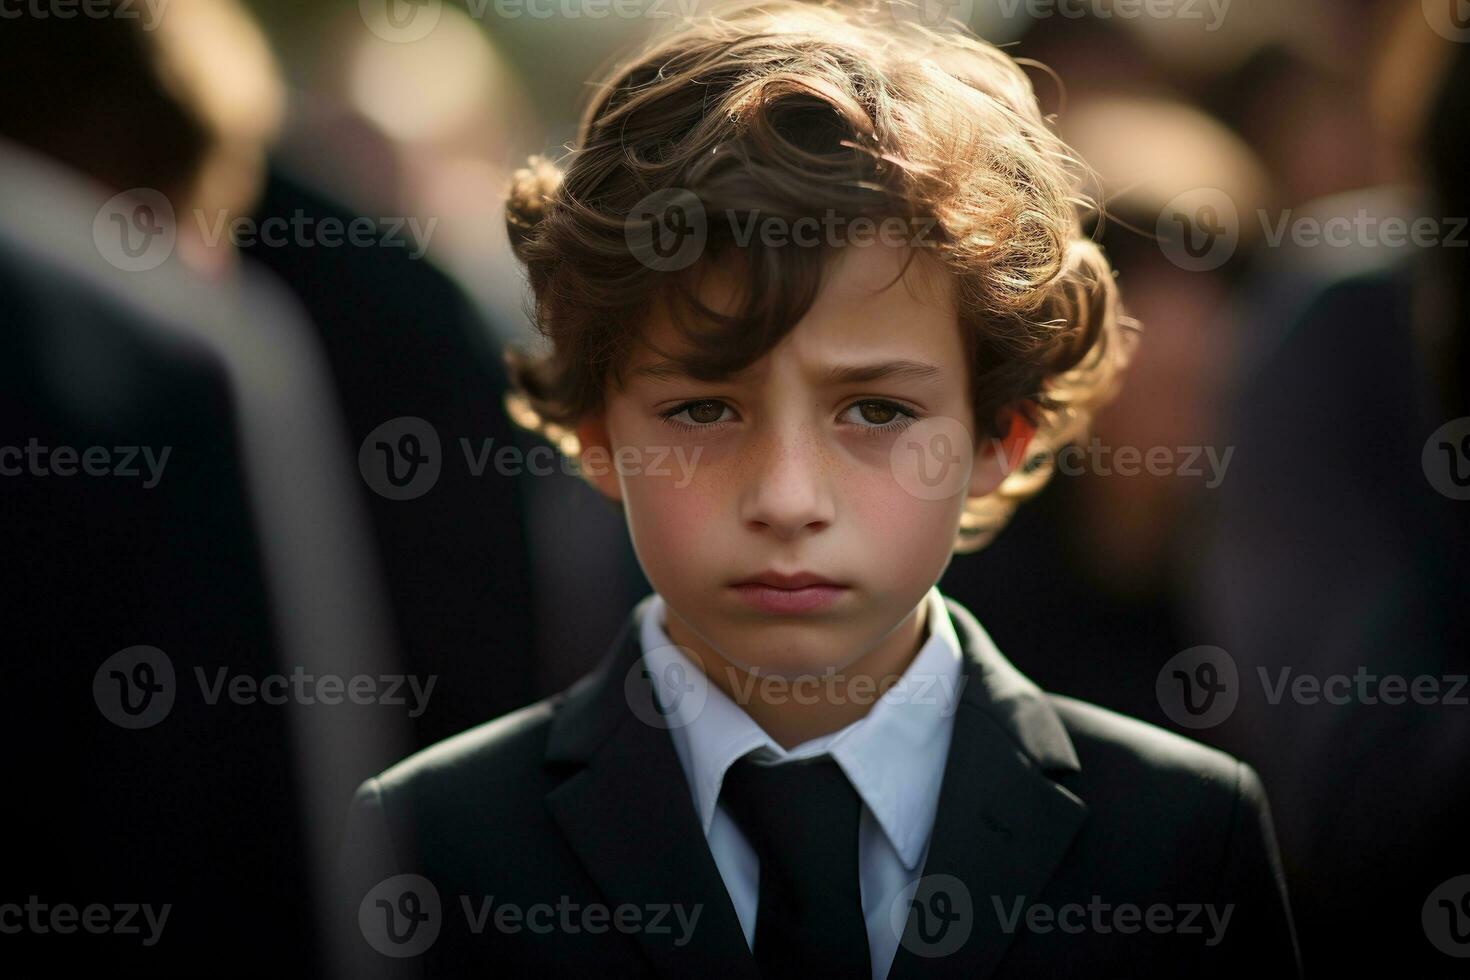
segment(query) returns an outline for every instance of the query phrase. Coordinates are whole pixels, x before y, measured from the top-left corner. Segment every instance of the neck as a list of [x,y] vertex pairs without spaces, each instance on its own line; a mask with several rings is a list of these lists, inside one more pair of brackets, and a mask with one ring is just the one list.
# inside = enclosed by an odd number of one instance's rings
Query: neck
[[[663,628],[673,642],[685,651],[711,682],[735,702],[778,744],[788,750],[802,743],[839,730],[866,715],[879,698],[900,679],[924,643],[927,633],[927,602],[921,602],[880,643],[842,671],[812,675],[811,679],[787,679],[754,673],[729,662],[694,633],[670,607]],[[814,681],[815,697],[800,688]]]

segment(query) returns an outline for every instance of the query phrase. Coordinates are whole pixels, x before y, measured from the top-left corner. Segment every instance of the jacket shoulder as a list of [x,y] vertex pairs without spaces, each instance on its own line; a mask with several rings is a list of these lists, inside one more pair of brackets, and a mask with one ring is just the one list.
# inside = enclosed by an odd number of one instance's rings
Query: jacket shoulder
[[1083,780],[1104,790],[1113,789],[1125,791],[1144,803],[1153,797],[1231,805],[1244,799],[1251,804],[1264,797],[1258,776],[1248,764],[1222,751],[1148,723],[1082,701],[1058,695],[1048,695],[1076,749]]
[[1092,860],[1077,877],[1076,889],[1091,888],[1110,871],[1134,893],[1182,896],[1185,903],[1209,901],[1233,913],[1229,935],[1200,964],[1209,976],[1242,976],[1268,963],[1279,976],[1301,976],[1300,960],[1280,856],[1264,787],[1252,766],[1228,754],[1147,723],[1065,697],[1051,696],[1052,703],[1071,737],[1081,768],[1064,780],[1090,807],[1086,834],[1092,842]]
[[555,695],[474,727],[429,746],[405,758],[364,783],[363,787],[376,793],[420,797],[440,791],[449,794],[461,792],[468,786],[487,781],[513,785],[507,781],[541,768],[553,719],[564,695]]

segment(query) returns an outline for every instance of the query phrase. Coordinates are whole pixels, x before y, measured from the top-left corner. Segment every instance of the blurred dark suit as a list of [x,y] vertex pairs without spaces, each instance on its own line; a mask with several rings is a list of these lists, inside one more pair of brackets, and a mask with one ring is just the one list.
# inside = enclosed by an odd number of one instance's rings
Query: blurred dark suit
[[[169,452],[155,486],[123,475],[66,475],[5,459],[3,540],[6,703],[0,726],[11,767],[5,821],[8,842],[0,903],[171,906],[156,943],[144,946],[143,936],[25,929],[2,939],[6,975],[100,975],[189,976],[319,975],[330,955],[317,928],[323,853],[335,844],[330,828],[352,787],[341,782],[370,761],[402,751],[391,710],[208,701],[198,678],[334,672],[375,674],[392,665],[372,558],[364,546],[328,382],[292,304],[257,276],[214,289],[170,263],[148,272],[125,273],[105,263],[92,235],[97,188],[0,141],[0,393],[0,447],[103,447],[122,466],[120,446]],[[137,644],[155,647],[168,657],[173,705],[157,723],[134,731],[118,724],[104,660]]]
[[[441,469],[430,489],[413,499],[388,500],[357,479],[355,490],[370,514],[375,541],[386,573],[392,615],[408,672],[438,678],[428,709],[415,721],[417,744],[426,745],[534,700],[537,692],[535,662],[525,654],[533,648],[532,592],[523,489],[534,487],[534,478],[497,474],[493,453],[508,445],[525,452],[531,442],[508,418],[502,406],[506,385],[493,332],[459,287],[426,259],[409,257],[417,249],[405,230],[380,243],[332,246],[292,241],[277,247],[258,241],[243,252],[275,273],[301,300],[317,333],[340,397],[353,453],[376,428],[402,416],[422,418],[437,431]],[[346,225],[359,217],[274,168],[254,219],[334,219]],[[479,476],[472,471],[461,440],[467,441],[474,461],[487,464]]]
[[[1470,673],[1465,643],[1470,582],[1463,562],[1470,540],[1456,503],[1434,491],[1420,462],[1424,442],[1448,417],[1438,405],[1412,326],[1417,264],[1399,264],[1292,294],[1275,292],[1254,319],[1262,327],[1244,360],[1228,424],[1228,441],[1239,448],[1229,477],[1219,488],[1212,534],[1200,574],[1208,636],[1231,652],[1240,669],[1244,691],[1238,709],[1217,735],[1224,746],[1256,760],[1272,792],[1305,951],[1321,969],[1375,969],[1423,977],[1458,975],[1424,939],[1420,908],[1435,885],[1467,868],[1464,828],[1470,817],[1470,791],[1463,776],[1470,763],[1470,712],[1463,706],[1368,703],[1269,704],[1258,676],[1307,675],[1447,676]],[[1367,948],[1339,937],[1369,934],[1379,937]]]

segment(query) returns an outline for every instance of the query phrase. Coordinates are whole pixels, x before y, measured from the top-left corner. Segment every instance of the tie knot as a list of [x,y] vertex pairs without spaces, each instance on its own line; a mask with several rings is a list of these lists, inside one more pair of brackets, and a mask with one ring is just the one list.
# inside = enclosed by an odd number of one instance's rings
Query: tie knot
[[823,843],[837,844],[852,841],[854,850],[862,801],[843,770],[829,754],[811,759],[770,765],[756,763],[749,755],[735,762],[725,774],[721,795],[731,815],[759,853],[773,852],[785,855],[797,849],[823,849]]

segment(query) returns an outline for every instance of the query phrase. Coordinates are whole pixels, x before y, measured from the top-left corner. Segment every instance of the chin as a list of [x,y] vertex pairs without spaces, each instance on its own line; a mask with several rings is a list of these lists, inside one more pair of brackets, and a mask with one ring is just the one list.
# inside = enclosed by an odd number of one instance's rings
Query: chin
[[801,627],[803,635],[798,639],[779,640],[772,635],[779,627],[764,629],[758,627],[750,633],[749,642],[717,648],[724,659],[735,666],[763,676],[775,676],[791,679],[840,671],[860,659],[866,651],[863,647],[849,639],[831,635],[836,632],[829,625],[825,631],[830,635],[822,638],[823,627]]

